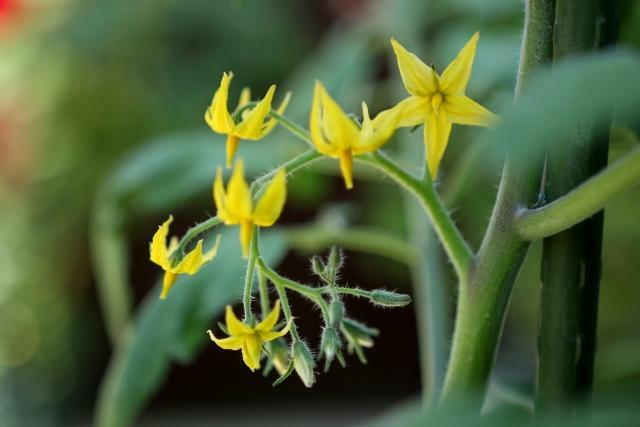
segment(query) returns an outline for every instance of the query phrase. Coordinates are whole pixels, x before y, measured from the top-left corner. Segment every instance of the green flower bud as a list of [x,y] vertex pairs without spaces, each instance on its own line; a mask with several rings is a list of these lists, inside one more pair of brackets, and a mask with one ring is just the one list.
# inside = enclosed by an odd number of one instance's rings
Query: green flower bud
[[326,327],[323,331],[320,344],[321,352],[328,362],[332,361],[338,351],[339,351],[342,344],[337,330],[331,327]]
[[311,259],[311,265],[313,273],[322,279],[325,280],[324,278],[326,273],[325,271],[326,267],[323,262],[320,256],[314,255]]
[[360,322],[348,318],[344,318],[342,323],[343,331],[351,343],[352,342],[359,346],[368,348],[373,347],[374,342],[373,337],[379,335],[379,331],[375,328],[371,328]]
[[327,259],[327,265],[333,273],[334,276],[339,272],[342,267],[344,258],[343,256],[342,249],[336,246],[332,246],[329,255]]
[[329,306],[329,324],[332,328],[337,329],[339,328],[342,322],[344,315],[345,310],[342,302],[336,299],[331,302]]
[[314,375],[315,361],[307,345],[302,341],[295,341],[292,345],[292,349],[294,368],[303,383],[307,387],[311,387],[315,382],[315,373]]
[[279,375],[282,375],[286,372],[290,362],[290,355],[288,347],[283,339],[279,339],[266,343],[267,349],[270,355],[270,360]]
[[387,307],[402,307],[407,305],[411,303],[411,297],[408,295],[382,289],[376,289],[371,292],[370,301],[374,304]]

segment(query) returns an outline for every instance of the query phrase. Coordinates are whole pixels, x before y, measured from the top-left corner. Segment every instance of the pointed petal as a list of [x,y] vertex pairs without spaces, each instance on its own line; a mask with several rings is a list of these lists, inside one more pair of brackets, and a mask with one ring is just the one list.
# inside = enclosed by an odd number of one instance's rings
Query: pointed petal
[[391,42],[397,60],[399,69],[403,83],[406,89],[410,94],[423,97],[427,97],[433,94],[437,89],[437,76],[434,70],[423,62],[414,54],[408,51],[398,42],[392,37]]
[[451,129],[451,123],[448,119],[445,111],[442,110],[438,113],[433,113],[428,115],[424,131],[426,149],[427,165],[432,179],[436,178],[440,163],[444,154],[448,141]]
[[267,342],[281,337],[289,333],[292,323],[291,319],[282,330],[278,331],[257,331],[262,341]]
[[[277,124],[277,120],[273,118],[269,118],[265,123],[262,129],[262,137],[263,137],[269,134]],[[283,100],[276,111],[279,115],[283,115],[290,101],[291,97],[291,92],[287,92]]]
[[243,362],[248,366],[251,371],[255,371],[255,370],[260,368],[261,345],[262,345],[261,341],[256,334],[249,334],[244,337],[244,344],[242,348]]
[[256,325],[255,330],[264,332],[271,331],[278,321],[280,313],[280,300],[277,300],[273,308],[270,312],[261,322]]
[[231,169],[233,159],[237,150],[240,140],[238,136],[234,134],[230,134],[227,136],[226,147],[226,167]]
[[258,202],[254,211],[253,216],[254,223],[259,226],[267,227],[273,225],[280,215],[286,200],[286,173],[284,169],[280,169],[270,183],[262,196]]
[[202,258],[203,264],[212,260],[217,254],[220,245],[221,239],[221,235],[216,236],[216,241],[213,247],[208,251],[204,254]]
[[322,84],[318,82],[321,107],[322,111],[322,129],[326,138],[330,141],[331,145],[341,149],[346,149],[350,147],[353,142],[357,139],[359,130],[357,126],[344,112],[333,98],[332,99]]
[[177,276],[176,274],[170,271],[165,271],[163,279],[163,285],[162,290],[160,295],[160,299],[166,299],[167,296],[170,290],[173,286],[176,280]]
[[250,102],[251,98],[251,91],[249,87],[244,87],[241,92],[240,95],[237,107],[237,111],[239,109]]
[[500,117],[466,96],[462,95],[445,96],[445,106],[448,116],[453,123],[468,125],[487,126],[491,126],[497,123]]
[[235,315],[231,307],[227,305],[225,315],[225,320],[228,331],[231,336],[236,336],[246,334],[253,334],[253,329],[249,326],[240,321]]
[[217,345],[223,349],[230,350],[239,350],[242,348],[244,341],[244,337],[229,337],[220,339],[215,336],[211,330],[206,331],[209,335],[211,340],[217,344]]
[[359,140],[352,150],[352,154],[356,155],[374,151],[378,149],[389,140],[397,128],[400,121],[404,113],[401,105],[384,111],[377,115],[370,125],[371,131],[365,132],[364,128],[361,132]]
[[339,159],[340,169],[347,189],[353,189],[353,162],[352,155],[350,150],[341,150],[339,154]]
[[170,263],[168,259],[167,237],[169,232],[169,227],[173,219],[172,215],[171,215],[158,229],[154,235],[150,244],[150,260],[161,267],[165,270],[170,269]]
[[203,258],[203,241],[202,239],[197,242],[196,247],[187,254],[176,266],[172,268],[172,272],[182,274],[188,274],[192,275],[198,272],[201,267],[204,263]]
[[252,201],[249,187],[244,178],[244,168],[242,159],[239,159],[236,163],[227,188],[226,196],[226,204],[225,208],[230,216],[238,220],[250,218],[252,207]]
[[321,105],[321,82],[316,81],[310,115],[309,125],[310,135],[313,143],[318,151],[323,154],[334,157],[337,156],[338,149],[327,140],[323,130],[323,115]]
[[231,132],[235,125],[227,107],[229,86],[233,77],[233,73],[223,73],[222,79],[219,87],[215,93],[210,106],[205,113],[205,120],[211,128],[213,130],[218,133],[226,134]]
[[440,91],[446,95],[463,94],[465,90],[470,77],[479,37],[479,33],[477,31],[465,45],[454,60],[450,63],[442,74],[440,80]]
[[175,251],[179,245],[179,240],[177,236],[172,236],[169,243],[167,250],[167,253],[168,257],[172,257],[171,256]]
[[[385,114],[389,114],[396,109],[401,109],[403,112],[397,127],[411,127],[423,124],[425,122],[427,114],[431,113],[431,105],[428,98],[413,96],[411,96],[399,102],[393,109],[386,110]],[[380,113],[376,118],[382,121],[382,117],[379,117],[384,113]]]
[[236,224],[238,222],[237,218],[229,213],[226,207],[227,202],[227,198],[224,186],[222,175],[222,171],[220,167],[217,168],[216,176],[213,187],[213,197],[215,205],[216,205],[217,215],[225,224],[230,225]]
[[241,123],[237,125],[234,132],[243,139],[258,139],[262,137],[262,130],[264,123],[264,121],[271,108],[272,101],[276,88],[273,84],[269,89],[264,98],[251,110],[245,115],[244,115]]
[[253,230],[253,226],[254,224],[250,221],[245,220],[240,222],[240,240],[242,251],[243,258],[247,258],[249,255]]

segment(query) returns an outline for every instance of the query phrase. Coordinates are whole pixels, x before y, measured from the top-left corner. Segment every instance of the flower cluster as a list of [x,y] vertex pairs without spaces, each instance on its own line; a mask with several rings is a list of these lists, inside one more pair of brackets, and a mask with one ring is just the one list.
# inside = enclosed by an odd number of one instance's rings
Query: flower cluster
[[[241,350],[244,362],[251,371],[259,370],[266,358],[266,373],[273,368],[280,374],[277,384],[295,371],[306,386],[314,384],[316,360],[324,358],[326,371],[335,359],[345,366],[344,350],[356,354],[362,362],[366,362],[363,349],[372,346],[377,330],[347,316],[343,300],[344,295],[366,298],[375,305],[398,307],[411,303],[409,296],[382,289],[367,290],[339,285],[339,272],[343,265],[341,250],[333,247],[326,259],[312,257],[312,270],[319,279],[319,285],[310,286],[283,277],[269,267],[261,257],[258,237],[260,228],[273,226],[280,216],[286,201],[286,175],[303,164],[322,156],[338,159],[346,188],[353,188],[353,158],[365,160],[388,142],[398,127],[424,125],[425,160],[430,180],[423,180],[424,185],[432,185],[447,146],[452,124],[488,126],[497,121],[495,115],[465,95],[478,40],[476,32],[441,75],[395,40],[391,40],[402,80],[409,96],[394,106],[371,117],[366,103],[362,102],[362,115],[359,121],[347,114],[329,94],[321,82],[316,81],[309,119],[309,131],[302,129],[283,116],[291,96],[287,93],[277,110],[270,108],[277,88],[273,84],[261,100],[252,101],[249,88],[243,89],[236,109],[231,113],[228,108],[228,95],[233,73],[224,73],[205,116],[205,121],[215,133],[226,135],[226,168],[233,168],[225,189],[222,167],[218,166],[213,186],[213,199],[217,212],[216,217],[198,226],[179,241],[175,238],[167,245],[167,238],[172,217],[160,226],[150,244],[150,259],[165,271],[161,298],[165,299],[179,274],[194,274],[217,254],[220,241],[205,253],[201,239],[190,252],[185,251],[195,237],[220,223],[238,227],[242,251],[248,265],[243,303],[244,319],[238,319],[230,305],[226,309],[226,325],[220,327],[229,337],[219,338],[211,331],[207,331],[213,341],[222,349]],[[234,160],[240,140],[259,140],[269,134],[279,122],[313,147],[311,155],[290,161],[249,185],[245,179],[243,159]],[[299,335],[286,292],[298,292],[320,308],[323,326],[317,358]],[[252,309],[252,293],[255,270],[258,276],[262,320],[258,321]],[[273,287],[280,298],[270,307],[268,287]],[[285,316],[284,323],[279,320],[281,309]]]

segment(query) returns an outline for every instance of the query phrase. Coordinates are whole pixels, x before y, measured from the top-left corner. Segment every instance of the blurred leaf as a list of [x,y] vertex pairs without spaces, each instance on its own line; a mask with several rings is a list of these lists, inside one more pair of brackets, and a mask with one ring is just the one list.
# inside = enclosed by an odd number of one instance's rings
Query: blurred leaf
[[[159,300],[161,282],[157,283],[153,291],[148,294],[141,306],[135,322],[127,327],[125,337],[115,351],[102,384],[96,410],[96,424],[101,427],[115,427],[131,425],[146,403],[160,386],[168,371],[172,360],[188,363],[208,339],[205,332],[212,321],[222,310],[226,304],[230,304],[241,297],[243,285],[242,280],[246,266],[240,251],[236,230],[227,229],[223,232],[221,252],[195,276],[181,276],[166,300]],[[281,259],[286,249],[285,241],[280,232],[275,230],[262,233],[261,248],[267,262],[273,265]]]
[[[224,162],[225,155],[224,138],[207,131],[193,131],[173,134],[153,139],[126,157],[107,179],[99,192],[94,205],[91,238],[93,263],[95,269],[99,296],[108,332],[113,343],[117,342],[131,311],[130,287],[128,277],[128,246],[126,232],[126,219],[133,213],[143,217],[160,213],[167,214],[177,211],[196,195],[209,194],[216,167]],[[239,154],[245,158],[246,170],[249,177],[263,172],[270,166],[276,164],[282,153],[279,145],[269,139],[256,144],[250,140],[240,145]],[[210,212],[214,211],[213,201],[210,201]],[[154,229],[149,227],[149,238]]]
[[502,122],[493,130],[486,131],[484,136],[492,141],[494,149],[501,154],[506,147],[512,147],[522,151],[526,155],[540,155],[549,144],[557,144],[569,137],[579,123],[591,119],[596,126],[604,126],[610,119],[612,108],[616,115],[616,119],[640,118],[640,87],[637,83],[637,79],[640,74],[640,57],[626,52],[614,52],[587,56],[555,65],[553,69],[542,73],[540,77],[525,89],[525,93],[510,110],[504,112]]

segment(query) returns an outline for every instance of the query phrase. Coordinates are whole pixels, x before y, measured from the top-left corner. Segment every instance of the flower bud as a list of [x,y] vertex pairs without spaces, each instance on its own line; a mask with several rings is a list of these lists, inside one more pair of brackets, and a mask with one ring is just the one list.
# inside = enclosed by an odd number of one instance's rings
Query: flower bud
[[311,267],[314,274],[324,280],[325,274],[326,274],[325,270],[326,266],[323,264],[322,260],[319,256],[315,255],[311,258]]
[[340,300],[336,299],[331,302],[329,306],[329,324],[332,328],[337,329],[339,328],[342,322],[344,315],[345,310],[343,304]]
[[303,383],[307,387],[311,387],[315,382],[315,377],[314,373],[315,363],[314,359],[307,345],[302,341],[295,341],[292,345],[292,349],[294,368]]
[[368,348],[373,347],[374,342],[372,337],[379,335],[379,331],[375,328],[371,328],[362,323],[349,318],[345,318],[342,323],[344,332],[351,342],[360,346]]
[[338,273],[342,267],[344,258],[343,256],[342,249],[336,246],[332,246],[329,255],[327,259],[327,264],[329,268],[330,268],[334,275]]
[[283,340],[279,339],[266,343],[268,352],[270,353],[270,359],[274,367],[279,375],[283,375],[287,370],[290,362],[289,351],[288,347]]
[[376,289],[371,292],[370,300],[373,304],[388,307],[402,307],[407,305],[411,303],[411,297],[408,295],[382,289]]
[[320,345],[321,351],[324,356],[328,362],[331,362],[340,348],[342,344],[337,330],[331,327],[326,327],[323,331]]

